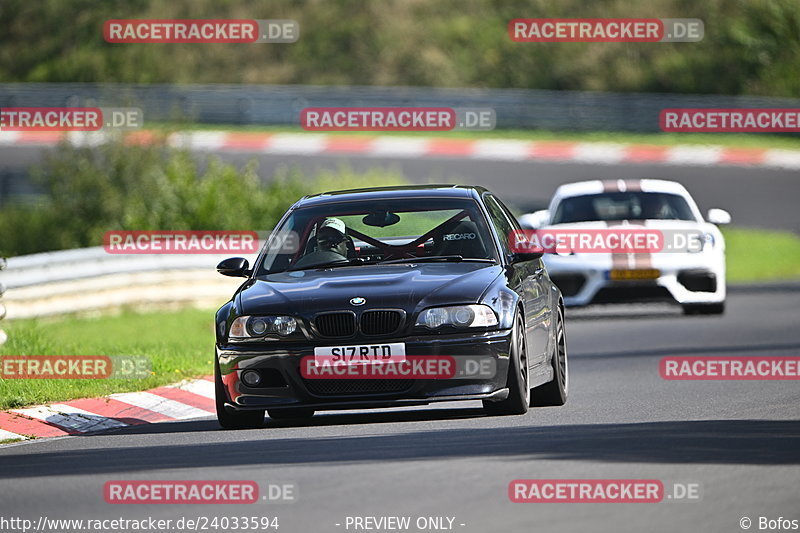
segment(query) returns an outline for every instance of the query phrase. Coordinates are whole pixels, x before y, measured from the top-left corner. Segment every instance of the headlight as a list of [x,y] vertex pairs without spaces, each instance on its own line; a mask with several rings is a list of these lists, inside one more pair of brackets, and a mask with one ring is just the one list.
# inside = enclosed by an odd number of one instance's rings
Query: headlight
[[694,248],[690,247],[688,252],[692,253],[707,252],[713,250],[715,244],[715,240],[713,234],[709,233],[703,233],[701,237],[700,248]]
[[297,322],[295,318],[288,316],[242,316],[235,319],[231,325],[229,335],[232,338],[251,338],[262,337],[266,335],[275,334],[282,336],[289,336],[297,330]]
[[430,308],[422,312],[417,319],[416,326],[422,326],[431,329],[435,329],[445,326],[451,326],[459,328],[488,327],[495,326],[499,323],[493,310],[489,306],[483,305],[465,305],[463,306],[457,306]]
[[709,233],[705,233],[704,236],[704,244],[703,249],[704,251],[711,250],[714,248],[715,244],[715,240],[713,234]]

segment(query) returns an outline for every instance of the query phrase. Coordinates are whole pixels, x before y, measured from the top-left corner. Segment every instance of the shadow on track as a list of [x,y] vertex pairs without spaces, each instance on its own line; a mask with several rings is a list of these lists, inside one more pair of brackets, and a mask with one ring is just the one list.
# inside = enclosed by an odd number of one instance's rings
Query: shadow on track
[[[676,421],[631,424],[593,424],[537,427],[536,426],[418,431],[400,434],[321,437],[310,437],[297,425],[297,438],[272,437],[275,427],[237,432],[241,440],[201,443],[180,436],[178,444],[151,446],[124,446],[130,434],[104,435],[101,448],[51,452],[28,453],[24,447],[10,448],[0,455],[0,478],[127,473],[139,473],[150,470],[246,466],[340,464],[391,461],[436,460],[483,457],[490,459],[502,458],[521,461],[552,460],[633,463],[774,465],[800,464],[800,421],[726,420]],[[153,427],[159,433],[211,431],[217,422],[204,420],[162,424]],[[371,415],[331,414],[309,421],[306,426],[339,424]],[[381,413],[385,417],[409,417],[406,413]],[[419,416],[431,417],[431,411],[421,411]],[[220,439],[233,435],[219,430]]]
[[769,343],[765,344],[745,345],[699,346],[695,345],[689,346],[666,348],[640,349],[624,351],[618,350],[606,353],[586,352],[570,352],[569,357],[607,358],[649,356],[677,356],[694,355],[698,356],[719,354],[724,355],[730,354],[760,356],[770,355],[774,356],[781,355],[773,352],[784,351],[790,352],[786,355],[795,355],[800,348],[800,343]]

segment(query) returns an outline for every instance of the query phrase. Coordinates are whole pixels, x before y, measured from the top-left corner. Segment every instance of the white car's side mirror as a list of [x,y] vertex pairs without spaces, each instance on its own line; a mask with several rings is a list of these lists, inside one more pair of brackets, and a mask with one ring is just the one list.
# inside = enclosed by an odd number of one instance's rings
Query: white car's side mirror
[[539,229],[549,224],[550,214],[549,210],[540,210],[535,212],[526,214],[519,217],[520,225],[525,229]]
[[722,209],[714,208],[709,209],[707,216],[707,221],[713,224],[718,225],[725,225],[731,223],[731,217],[730,213]]

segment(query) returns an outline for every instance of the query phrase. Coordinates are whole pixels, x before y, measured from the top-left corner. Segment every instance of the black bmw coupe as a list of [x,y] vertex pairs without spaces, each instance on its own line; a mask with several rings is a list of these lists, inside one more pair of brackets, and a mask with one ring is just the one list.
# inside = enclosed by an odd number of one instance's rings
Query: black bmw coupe
[[488,414],[525,414],[530,406],[558,406],[566,402],[569,381],[562,296],[549,278],[539,253],[513,253],[509,237],[520,228],[516,219],[497,197],[482,187],[434,185],[336,191],[302,198],[288,210],[269,237],[252,267],[245,258],[224,259],[216,269],[223,275],[247,278],[230,300],[216,313],[216,405],[219,422],[225,429],[262,426],[266,410],[273,419],[310,417],[318,410],[375,408],[427,404],[434,401],[481,400]]

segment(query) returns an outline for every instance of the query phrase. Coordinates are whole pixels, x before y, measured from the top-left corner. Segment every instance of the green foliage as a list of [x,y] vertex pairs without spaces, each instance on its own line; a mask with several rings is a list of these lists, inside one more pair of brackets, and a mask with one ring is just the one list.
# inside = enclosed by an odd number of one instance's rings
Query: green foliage
[[[169,3],[152,0],[91,2],[86,0],[4,0],[0,5],[4,31],[0,35],[0,81],[67,82],[320,84],[519,88],[800,96],[800,78],[795,73],[800,60],[800,4],[795,0],[649,0],[609,0],[601,2],[582,0],[337,0],[177,0]],[[222,18],[293,19],[300,23],[300,40],[293,44],[112,44],[104,42],[101,30],[106,19]],[[512,18],[699,18],[705,22],[705,39],[698,43],[515,43],[507,35],[507,24]]]
[[289,206],[304,195],[330,190],[402,183],[402,178],[379,171],[357,174],[346,168],[309,178],[296,170],[283,170],[275,176],[260,178],[254,161],[239,169],[214,157],[199,160],[187,151],[168,147],[164,141],[148,144],[133,144],[120,137],[96,147],[78,147],[65,143],[59,146],[34,173],[34,178],[47,192],[46,197],[33,206],[12,206],[0,211],[0,254],[9,256],[64,249],[101,245],[104,233],[110,230],[270,230]]

